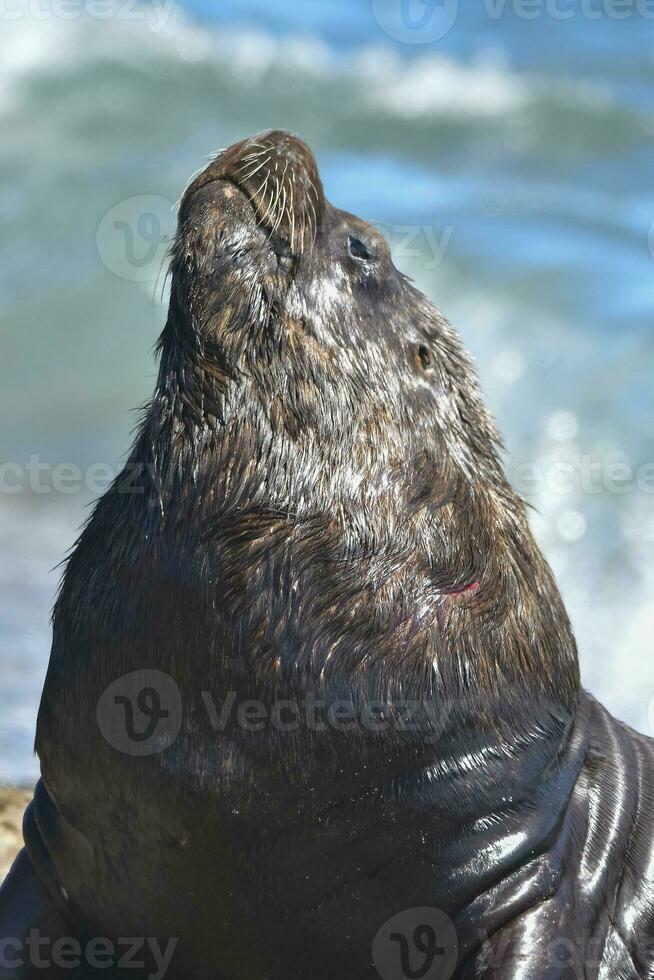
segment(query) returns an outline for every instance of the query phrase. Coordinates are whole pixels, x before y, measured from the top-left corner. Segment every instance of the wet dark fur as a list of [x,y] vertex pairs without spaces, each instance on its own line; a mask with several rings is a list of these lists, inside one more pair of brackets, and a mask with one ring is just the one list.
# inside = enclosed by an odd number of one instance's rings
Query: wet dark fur
[[[327,203],[312,155],[303,142],[271,132],[233,147],[218,157],[184,194],[173,252],[170,312],[160,343],[160,374],[125,471],[97,506],[70,559],[54,614],[54,644],[36,736],[45,784],[60,816],[44,831],[81,930],[182,936],[180,975],[239,977],[368,976],[372,937],[387,917],[413,904],[434,904],[490,928],[504,906],[496,894],[485,911],[470,903],[524,861],[559,846],[537,895],[553,894],[571,831],[563,817],[584,756],[585,733],[569,741],[580,694],[575,644],[556,585],[530,533],[523,504],[507,484],[498,457],[498,435],[482,404],[472,368],[453,328],[391,261],[387,244],[373,227]],[[403,698],[429,702],[437,712],[420,717],[419,731],[275,732],[212,731],[202,710],[201,691],[223,698],[229,690],[265,703],[315,692],[324,699],[379,700],[391,718]],[[95,719],[96,703],[109,682],[143,666],[167,671],[183,693],[184,717],[180,736],[165,753],[142,759],[123,757],[102,740]],[[490,847],[494,827],[511,825],[524,835],[518,851]],[[496,855],[484,870],[459,870],[482,845],[476,835],[484,818],[485,848]],[[439,842],[438,874],[424,855]],[[364,258],[350,255],[350,237],[364,244]]]
[[[240,671],[245,655],[250,673],[273,685],[358,684],[363,672],[378,697],[390,697],[399,685],[415,694],[439,696],[477,713],[500,696],[522,708],[526,700],[545,698],[572,708],[578,691],[576,652],[567,617],[550,573],[529,532],[523,504],[507,484],[497,457],[498,436],[480,398],[472,367],[453,328],[392,264],[386,242],[372,227],[326,203],[310,152],[295,142],[288,166],[288,146],[263,137],[225,152],[185,193],[173,256],[170,314],[160,342],[160,375],[125,474],[100,503],[71,559],[55,614],[55,645],[90,629],[95,640],[116,630],[116,646],[107,664],[96,655],[93,669],[110,673],[152,660],[126,646],[127,609],[150,631],[162,612],[166,582],[178,603],[229,623],[230,645],[219,654]],[[280,216],[264,202],[255,210],[229,181],[257,171],[244,185],[250,196],[262,181],[261,156],[286,177],[279,193],[287,206]],[[291,237],[291,199],[302,245],[280,270],[274,248]],[[347,254],[347,235],[363,235],[375,254],[370,262],[357,262]],[[63,657],[69,687],[72,661],[84,668],[88,652],[78,639]],[[119,584],[155,580],[155,592],[131,597],[127,605]],[[474,581],[479,590],[453,600],[449,596]],[[273,230],[260,222],[271,209]],[[190,654],[181,671],[194,669]]]

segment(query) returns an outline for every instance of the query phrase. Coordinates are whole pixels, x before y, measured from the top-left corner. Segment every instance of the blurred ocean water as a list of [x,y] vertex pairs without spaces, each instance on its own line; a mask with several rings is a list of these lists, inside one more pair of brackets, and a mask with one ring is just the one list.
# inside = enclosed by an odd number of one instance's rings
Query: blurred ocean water
[[155,369],[151,350],[165,318],[164,255],[177,201],[189,177],[216,149],[267,127],[291,128],[304,136],[317,153],[328,195],[335,203],[376,222],[390,240],[396,261],[456,324],[476,359],[486,398],[504,433],[508,474],[533,508],[533,527],[556,574],[576,630],[585,684],[617,714],[648,734],[654,725],[654,329],[654,192],[650,173],[654,130],[654,10],[635,2],[621,20],[608,0],[544,2],[534,20],[517,1],[428,4],[418,0],[307,0],[303,3],[190,0],[185,8],[166,3],[61,4],[22,0],[0,7],[0,423],[0,781],[27,781],[34,776],[33,727],[50,646],[49,614],[63,559],[91,502],[121,465],[138,407],[151,391]]

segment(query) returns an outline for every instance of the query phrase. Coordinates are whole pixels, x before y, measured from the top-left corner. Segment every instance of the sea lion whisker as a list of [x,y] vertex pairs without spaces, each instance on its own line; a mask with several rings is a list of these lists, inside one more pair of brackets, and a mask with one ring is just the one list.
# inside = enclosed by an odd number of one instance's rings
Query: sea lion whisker
[[291,218],[291,226],[290,243],[291,251],[295,252],[295,217],[294,208],[293,189],[293,185],[291,182],[290,189],[290,198],[289,211]]
[[[242,177],[243,180],[248,180],[252,178],[262,167],[267,165],[270,161],[270,157],[268,157],[262,161],[250,172]],[[247,169],[247,167],[253,165],[251,164],[257,161],[252,161],[241,168],[238,168],[234,175],[240,177],[243,170]]]
[[319,195],[316,187],[311,177],[306,173],[305,178],[311,190],[312,190],[317,201],[320,199],[320,195]]
[[312,224],[314,228],[317,226],[317,216],[315,208],[311,199],[309,197],[307,200],[307,211],[310,207],[313,218]]
[[206,168],[205,166],[201,166],[195,170],[191,175],[186,184],[185,191],[191,186],[193,182]]
[[312,254],[316,239],[317,233],[317,215],[313,203],[309,197],[307,200],[307,204],[311,211],[313,215],[313,222],[310,222],[311,234],[310,247],[309,245],[310,254]]
[[[225,152],[225,148],[221,148],[221,149],[214,151],[204,155],[202,159],[213,161],[218,157]],[[200,172],[204,168],[200,168],[200,170],[196,172],[196,176]]]
[[[266,224],[270,215],[273,214],[274,216],[274,198],[272,195],[268,200],[265,213],[262,214],[258,223],[258,224],[262,225]],[[269,177],[272,182],[277,181],[273,174],[269,172],[267,176],[266,183]]]
[[269,152],[264,149],[259,149],[252,152],[248,152],[241,157],[241,162],[252,162],[258,159],[267,152]]
[[281,205],[278,212],[275,217],[275,221],[272,229],[273,233],[276,233],[282,222],[286,212],[286,187],[284,183],[284,179],[290,162],[287,159],[285,167],[278,184],[278,193],[275,202],[275,209],[276,213],[278,204]]
[[303,207],[301,210],[301,236],[300,240],[301,246],[301,250],[304,251],[305,247],[305,239],[306,217],[306,213]]
[[[151,304],[154,305],[155,300],[160,278],[168,257],[168,251],[162,257],[153,288]],[[170,273],[170,269],[167,267],[162,283],[160,300],[162,300],[167,278]]]
[[282,190],[283,198],[280,202],[281,206],[280,205],[279,213],[272,233],[276,233],[278,229],[281,225],[283,221],[286,216],[286,203],[287,197],[286,186],[282,184]]
[[277,215],[277,207],[281,194],[281,186],[278,177],[274,173],[273,178],[275,186],[275,195],[271,202],[271,207],[270,209],[273,220],[273,224],[275,223]]
[[[256,206],[256,198],[261,197],[265,200],[265,188],[267,185],[269,177],[267,173],[265,177],[258,190],[253,193],[250,198],[251,202]],[[258,220],[257,224],[261,224],[261,219]]]

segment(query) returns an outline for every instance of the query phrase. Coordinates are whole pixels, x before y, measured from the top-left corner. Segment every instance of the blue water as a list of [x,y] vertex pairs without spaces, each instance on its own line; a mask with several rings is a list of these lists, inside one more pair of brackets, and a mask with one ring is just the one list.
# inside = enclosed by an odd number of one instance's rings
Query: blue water
[[0,362],[2,366],[0,475],[0,781],[28,781],[37,772],[31,749],[36,709],[49,651],[49,611],[59,575],[55,568],[73,542],[90,502],[120,465],[139,406],[151,390],[155,367],[151,350],[166,314],[161,268],[178,198],[189,176],[217,149],[266,127],[285,127],[302,133],[317,153],[328,195],[335,203],[377,222],[392,243],[396,264],[411,275],[458,327],[476,359],[486,397],[505,435],[507,471],[533,508],[533,526],[559,581],[578,637],[584,682],[614,711],[645,732],[654,726],[654,396],[654,191],[651,184],[654,123],[654,20],[641,15],[635,1],[626,20],[617,20],[610,0],[543,2],[538,18],[527,21],[517,0],[424,4],[418,0],[307,0],[300,4],[270,0],[190,0],[184,8],[148,3],[133,12],[117,0],[109,17],[98,18],[90,0],[66,19],[26,0],[0,26]]

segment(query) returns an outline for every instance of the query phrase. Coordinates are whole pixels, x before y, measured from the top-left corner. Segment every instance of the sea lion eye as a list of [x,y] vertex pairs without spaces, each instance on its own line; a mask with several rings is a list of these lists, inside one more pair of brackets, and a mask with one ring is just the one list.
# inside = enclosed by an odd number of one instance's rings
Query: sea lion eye
[[417,349],[416,356],[416,361],[423,371],[430,372],[433,368],[433,361],[431,353],[428,347],[424,344],[420,344]]
[[367,244],[360,239],[350,235],[347,242],[349,255],[358,260],[367,260],[371,258],[372,254]]

